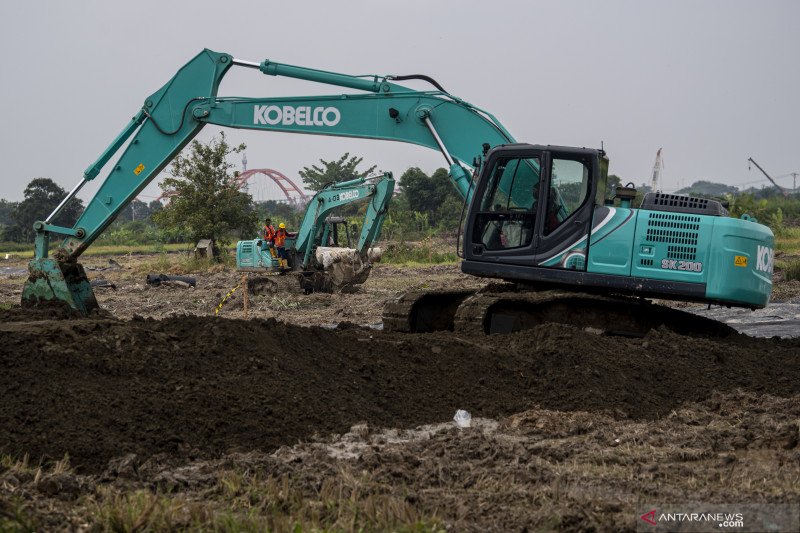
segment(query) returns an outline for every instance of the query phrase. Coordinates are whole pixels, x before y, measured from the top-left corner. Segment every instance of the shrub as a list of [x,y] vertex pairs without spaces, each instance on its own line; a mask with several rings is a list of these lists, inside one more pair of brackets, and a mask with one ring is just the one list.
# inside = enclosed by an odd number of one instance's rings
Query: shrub
[[418,243],[407,243],[403,242],[388,245],[383,255],[382,262],[398,264],[416,263],[423,264],[436,264],[457,262],[458,257],[453,249],[448,250],[438,249],[434,246],[432,239],[428,238]]

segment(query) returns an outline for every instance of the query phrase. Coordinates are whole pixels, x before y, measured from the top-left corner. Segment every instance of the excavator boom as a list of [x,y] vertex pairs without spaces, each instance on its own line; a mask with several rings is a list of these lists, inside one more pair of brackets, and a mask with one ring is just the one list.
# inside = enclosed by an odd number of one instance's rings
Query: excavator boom
[[[30,266],[31,275],[23,293],[23,303],[30,305],[52,300],[63,301],[85,313],[97,305],[77,259],[140,191],[158,175],[207,123],[234,128],[390,140],[415,144],[441,151],[449,165],[451,179],[462,197],[470,198],[472,182],[466,166],[478,164],[485,146],[513,142],[513,138],[491,115],[441,90],[418,91],[390,82],[390,76],[361,77],[265,61],[258,63],[234,59],[231,55],[205,49],[189,61],[162,87],[145,100],[142,107],[103,153],[86,170],[81,181],[47,219],[36,223],[35,257]],[[266,75],[283,76],[366,91],[362,93],[314,97],[258,98],[217,97],[221,79],[234,66],[257,69]],[[123,152],[107,172],[102,184],[72,228],[58,227],[50,223],[66,203],[89,181],[94,180],[124,146]],[[54,258],[48,258],[50,238],[56,233],[66,237]]]

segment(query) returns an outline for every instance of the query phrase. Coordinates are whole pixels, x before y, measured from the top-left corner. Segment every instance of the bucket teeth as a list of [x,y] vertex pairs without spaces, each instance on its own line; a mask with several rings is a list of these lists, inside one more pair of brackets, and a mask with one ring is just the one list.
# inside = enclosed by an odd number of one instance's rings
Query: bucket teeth
[[88,315],[93,310],[99,308],[98,304],[82,265],[73,261],[59,261],[49,258],[32,260],[29,264],[29,277],[24,286],[21,303],[23,307],[32,307],[65,304],[84,315]]

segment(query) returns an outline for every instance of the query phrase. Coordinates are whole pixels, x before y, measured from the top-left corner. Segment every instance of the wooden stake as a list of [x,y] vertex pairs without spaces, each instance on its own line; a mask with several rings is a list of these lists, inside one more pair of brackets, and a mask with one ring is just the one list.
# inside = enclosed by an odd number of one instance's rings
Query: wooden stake
[[249,293],[247,281],[247,274],[243,272],[241,284],[244,292],[243,298],[244,312],[244,319],[246,320],[248,319],[249,301]]

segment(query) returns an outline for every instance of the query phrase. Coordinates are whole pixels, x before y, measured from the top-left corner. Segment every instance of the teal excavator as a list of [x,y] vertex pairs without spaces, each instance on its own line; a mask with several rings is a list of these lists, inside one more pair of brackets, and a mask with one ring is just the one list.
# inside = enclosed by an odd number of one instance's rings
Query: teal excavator
[[[648,303],[644,298],[675,299],[753,308],[765,307],[770,297],[774,247],[772,231],[748,217],[732,219],[722,205],[712,200],[648,192],[639,208],[632,207],[633,187],[619,187],[611,198],[607,189],[608,160],[604,150],[518,143],[494,116],[451,94],[428,76],[354,76],[272,62],[245,61],[205,49],[180,69],[161,89],[151,95],[115,140],[84,173],[83,178],[45,221],[36,222],[35,254],[22,298],[26,306],[58,299],[85,313],[98,305],[77,258],[130,202],[206,124],[247,129],[389,140],[416,144],[440,151],[447,162],[452,183],[465,202],[465,216],[460,236],[461,270],[468,274],[501,280],[478,291],[410,292],[386,304],[384,328],[408,331],[469,328],[491,333],[525,329],[547,320],[559,320],[607,332],[636,333],[664,323],[691,331],[702,319]],[[266,75],[289,77],[358,90],[355,94],[267,98],[226,97],[217,95],[221,78],[233,67],[255,69]],[[93,179],[127,142],[126,147],[72,229],[50,223],[84,184]],[[67,236],[53,258],[48,258],[48,244],[52,234]],[[420,91],[396,83],[417,79],[431,84],[432,90]],[[303,269],[311,259],[312,250],[304,249]]]
[[[393,194],[395,182],[391,173],[387,172],[377,176],[355,178],[351,180],[327,184],[313,196],[306,208],[299,230],[288,235],[285,241],[286,264],[282,265],[275,253],[275,249],[261,239],[238,241],[236,249],[236,263],[238,271],[266,274],[289,274],[300,282],[296,286],[306,294],[317,291],[329,292],[338,291],[347,291],[366,281],[374,261],[380,260],[381,250],[372,246],[379,237]],[[344,205],[368,202],[357,242],[352,243],[347,219],[333,214]],[[248,279],[248,290],[256,294],[276,292],[287,287],[276,282],[276,278],[262,275]]]

